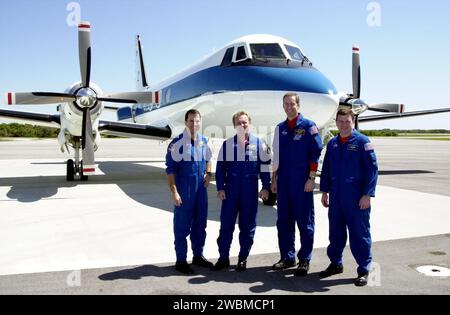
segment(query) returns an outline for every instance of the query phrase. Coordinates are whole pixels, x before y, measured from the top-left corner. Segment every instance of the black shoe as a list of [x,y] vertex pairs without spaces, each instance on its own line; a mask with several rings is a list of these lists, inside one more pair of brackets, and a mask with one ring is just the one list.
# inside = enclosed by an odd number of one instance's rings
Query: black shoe
[[217,271],[230,267],[230,263],[229,259],[219,259],[214,266],[211,267],[212,272],[213,271]]
[[245,261],[239,261],[235,269],[235,271],[240,272],[242,272],[246,270],[247,268],[246,266],[247,262]]
[[281,260],[272,266],[272,270],[281,270],[289,268],[294,266],[295,264],[295,260]]
[[368,278],[369,274],[367,273],[362,274],[358,273],[358,277],[356,278],[354,284],[356,285],[354,286],[362,287],[367,285],[368,283]]
[[175,269],[180,272],[184,274],[192,274],[195,272],[191,268],[187,262],[177,262],[175,266]]
[[320,277],[321,279],[329,277],[333,275],[339,274],[343,273],[343,266],[342,264],[338,265],[334,264],[330,264],[326,269],[320,272]]
[[310,267],[309,265],[309,261],[305,260],[300,260],[298,264],[297,270],[294,273],[295,276],[306,276],[308,272]]
[[205,257],[201,256],[195,256],[197,257],[193,257],[192,264],[197,266],[209,268],[213,267],[213,263],[209,262]]

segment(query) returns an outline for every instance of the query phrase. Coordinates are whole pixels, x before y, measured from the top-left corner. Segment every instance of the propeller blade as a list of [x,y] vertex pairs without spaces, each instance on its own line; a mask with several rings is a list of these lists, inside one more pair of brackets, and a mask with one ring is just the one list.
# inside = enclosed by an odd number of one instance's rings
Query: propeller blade
[[353,97],[358,99],[359,97],[360,99],[361,85],[361,80],[360,59],[360,50],[358,46],[354,46],[353,48],[352,63],[352,73],[353,93]]
[[124,92],[122,93],[118,93],[107,95],[103,97],[99,97],[98,100],[101,101],[109,102],[126,103],[130,103],[149,104],[157,102],[153,92]]
[[74,101],[76,100],[76,96],[69,94],[63,93],[41,92],[32,92],[18,93],[10,92],[5,95],[5,104],[10,105],[34,105],[51,104],[55,104]]
[[404,105],[402,104],[377,104],[373,105],[368,106],[368,110],[377,112],[394,113],[403,113],[404,111]]
[[82,135],[82,160],[83,168],[82,172],[84,176],[95,175],[95,163],[94,148],[94,144],[92,124],[90,109],[86,108],[83,112],[83,121],[82,128],[83,126]]
[[89,22],[81,22],[78,27],[79,41],[79,58],[81,77],[83,87],[89,87],[90,82],[91,66],[91,27]]

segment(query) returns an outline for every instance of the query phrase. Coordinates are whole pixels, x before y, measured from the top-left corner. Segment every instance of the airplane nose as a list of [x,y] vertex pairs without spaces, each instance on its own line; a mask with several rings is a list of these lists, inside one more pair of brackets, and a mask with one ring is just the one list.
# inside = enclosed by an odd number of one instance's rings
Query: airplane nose
[[285,68],[263,67],[249,67],[240,73],[241,76],[240,85],[241,90],[263,90],[284,91],[288,91],[308,93],[314,93],[332,95],[336,95],[337,91],[332,82],[319,71],[313,68]]

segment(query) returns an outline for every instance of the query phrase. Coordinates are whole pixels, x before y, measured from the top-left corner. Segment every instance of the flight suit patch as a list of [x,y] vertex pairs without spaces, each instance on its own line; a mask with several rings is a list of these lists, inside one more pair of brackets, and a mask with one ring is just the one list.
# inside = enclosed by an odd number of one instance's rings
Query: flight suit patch
[[303,129],[299,129],[295,130],[295,132],[294,141],[298,141],[302,139],[303,135],[305,135],[305,130]]
[[355,151],[357,152],[359,148],[358,145],[350,144],[347,146],[347,149],[351,151]]

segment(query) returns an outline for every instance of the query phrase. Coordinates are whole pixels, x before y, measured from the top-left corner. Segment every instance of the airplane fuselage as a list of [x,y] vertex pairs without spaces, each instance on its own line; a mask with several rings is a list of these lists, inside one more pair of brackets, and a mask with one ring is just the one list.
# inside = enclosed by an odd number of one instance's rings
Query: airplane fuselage
[[[285,48],[289,47],[297,50],[297,54],[303,56],[299,47],[279,37],[267,35],[251,35],[237,40],[176,75],[158,84],[146,88],[151,91],[158,91],[158,104],[138,104],[132,107],[131,111],[123,110],[118,112],[119,120],[163,127],[168,125],[173,131],[172,136],[176,136],[184,127],[184,114],[187,109],[194,108],[201,111],[205,135],[220,138],[228,137],[234,133],[231,118],[234,113],[240,110],[246,110],[250,114],[257,133],[263,135],[271,134],[276,125],[285,117],[282,105],[283,95],[289,92],[296,92],[301,96],[301,113],[316,122],[320,129],[324,129],[331,124],[339,104],[339,96],[332,82],[316,69],[309,62],[293,56]],[[284,59],[272,59],[256,58],[254,45],[264,45],[277,45],[284,54]],[[245,48],[245,54],[243,60],[237,60],[237,55],[240,48]],[[230,57],[227,63],[227,51]]]

